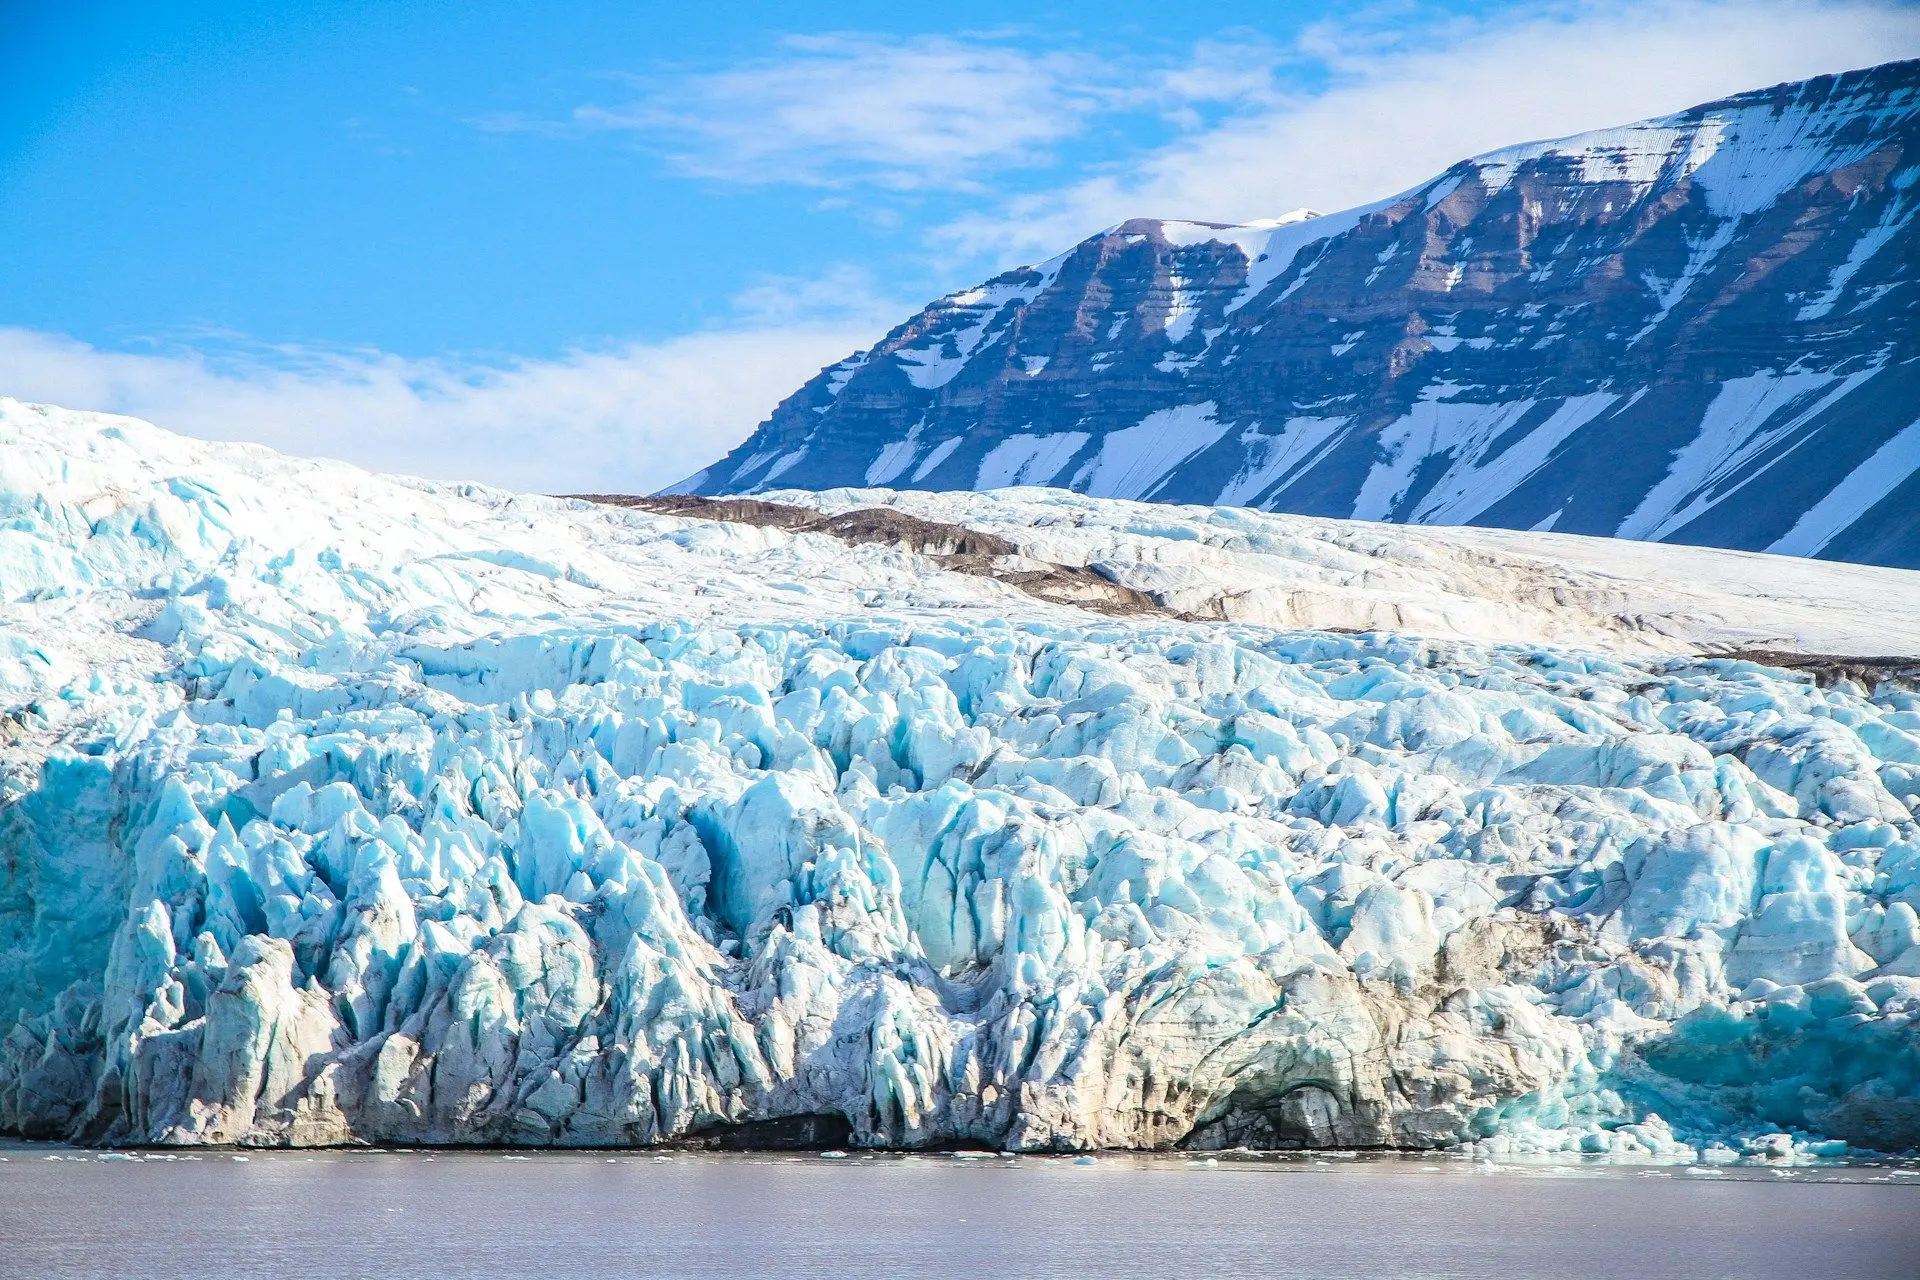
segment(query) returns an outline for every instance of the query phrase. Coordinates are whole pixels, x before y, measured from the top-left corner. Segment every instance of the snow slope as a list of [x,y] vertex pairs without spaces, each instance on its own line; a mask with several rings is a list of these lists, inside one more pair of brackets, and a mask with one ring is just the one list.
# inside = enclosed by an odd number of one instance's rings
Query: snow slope
[[1008,489],[982,494],[843,489],[771,491],[765,497],[830,513],[882,506],[1007,537],[1032,560],[1094,567],[1105,577],[1155,596],[1177,611],[1274,626],[1386,631],[1497,642],[1557,641],[1652,653],[1760,650],[1836,655],[1910,657],[1920,650],[1920,573],[1874,566],[1811,562],[1784,556],[1495,529],[1418,527],[1263,513],[1228,507],[1194,507],[1094,499],[1062,490]]
[[[1344,1143],[1768,1159],[1920,1144],[1920,695],[1692,654],[1756,634],[1889,642],[1916,610],[1916,575],[1800,565],[1807,587],[1858,615],[1774,625],[1764,559],[1647,548],[1619,572],[1580,540],[1387,528],[1044,495],[815,495],[820,504],[916,503],[1013,536],[1018,556],[1175,575],[1174,593],[1291,582],[1303,609],[1418,609],[1403,630],[1356,633],[1083,613],[882,545],[404,480],[173,437],[141,423],[0,401],[0,1007],[21,1012],[0,1046],[0,1130],[116,1141],[654,1143],[791,1120],[821,1140],[1046,1149]],[[1613,592],[1554,614],[1552,582]]]
[[1575,532],[1920,568],[1920,330],[1914,290],[1920,255],[1920,62],[1904,62],[1762,89],[1653,120],[1467,158],[1412,190],[1359,208],[1235,227],[1139,217],[1095,235],[1052,260],[940,300],[797,391],[737,450],[678,487],[707,495],[866,484],[962,491],[1016,483],[1064,486],[1098,496],[1237,505],[1323,516]]

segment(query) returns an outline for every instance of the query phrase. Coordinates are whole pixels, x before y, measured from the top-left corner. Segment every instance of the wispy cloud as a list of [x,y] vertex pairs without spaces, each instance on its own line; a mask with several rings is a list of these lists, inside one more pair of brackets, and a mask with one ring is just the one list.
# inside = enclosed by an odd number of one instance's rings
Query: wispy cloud
[[959,256],[988,255],[1004,261],[1052,253],[1107,225],[1140,215],[1240,222],[1307,206],[1329,211],[1376,199],[1413,185],[1458,159],[1513,142],[1567,134],[1671,111],[1745,89],[1920,53],[1920,10],[1901,4],[1791,0],[1645,0],[1627,4],[1569,3],[1471,22],[1419,23],[1397,8],[1398,23],[1355,21],[1318,26],[1263,68],[1241,64],[1242,109],[1146,154],[1047,191],[1030,191],[932,230],[933,241]]
[[371,468],[451,480],[477,480],[527,492],[651,491],[690,474],[738,443],[784,397],[824,366],[873,341],[900,307],[891,304],[854,315],[840,298],[825,319],[809,308],[807,288],[792,281],[767,281],[743,303],[750,314],[743,326],[541,360],[478,362],[409,359],[375,351],[332,352],[301,348],[181,347],[134,353],[103,350],[68,337],[0,327],[0,390],[19,398],[138,416],[187,435],[260,442],[289,452],[332,456]]
[[488,132],[577,136],[592,133],[624,134],[661,153],[684,175],[754,185],[781,183],[836,188],[864,185],[895,191],[978,190],[989,175],[1055,164],[1057,145],[1083,133],[1098,118],[1129,112],[1158,113],[1177,128],[1198,123],[1197,106],[1265,95],[1271,91],[1271,46],[1255,34],[1203,42],[1181,56],[1104,56],[1015,34],[897,37],[858,33],[786,37],[776,54],[713,71],[621,76],[631,93],[624,101],[581,104],[559,119],[512,111],[477,117],[471,123]]
[[[1400,191],[1459,158],[1504,144],[1628,121],[1758,85],[1920,53],[1920,9],[1875,0],[1572,0],[1475,21],[1422,22],[1417,4],[1317,27],[1287,46],[1233,34],[1170,55],[1121,61],[1005,36],[900,39],[855,35],[791,38],[775,56],[716,71],[632,82],[631,102],[582,108],[559,123],[496,116],[487,128],[626,132],[666,152],[684,171],[732,181],[911,192],[1025,185],[1022,194],[984,197],[976,213],[923,231],[956,281],[1008,260],[1044,257],[1132,215],[1245,221],[1303,206],[1335,209]],[[0,393],[143,416],[179,432],[328,454],[380,469],[550,491],[657,489],[714,460],[819,368],[870,342],[912,309],[858,268],[840,266],[801,276],[765,275],[745,285],[730,325],[657,342],[633,342],[546,359],[410,359],[383,352],[254,347],[202,338],[140,352],[108,351],[59,335],[0,327]],[[1129,114],[1158,116],[1160,145],[1141,145],[1127,161],[1094,167],[1068,141]],[[861,199],[836,189],[821,206]]]
[[[907,197],[934,189],[988,196],[980,208],[925,233],[953,262],[982,256],[1004,261],[1052,252],[1104,226],[1136,215],[1243,221],[1305,206],[1334,209],[1378,198],[1411,185],[1457,159],[1512,142],[1622,123],[1756,86],[1920,53],[1920,8],[1894,0],[1556,0],[1460,19],[1409,0],[1358,8],[1281,44],[1252,31],[1227,31],[1187,48],[1116,54],[1029,32],[902,38],[865,34],[791,36],[773,54],[717,70],[625,77],[626,99],[580,106],[558,119],[498,115],[476,123],[505,131],[621,134],[661,154],[682,174],[746,185],[784,184],[840,189],[822,208],[857,186]],[[1112,142],[1131,135],[1134,149],[1113,159]],[[869,215],[901,216],[876,200]]]
[[816,275],[765,274],[755,277],[731,299],[740,325],[758,327],[838,325],[880,332],[902,316],[901,301],[878,290],[871,270],[859,264],[837,263]]
[[1104,65],[1086,55],[1027,49],[997,41],[941,37],[894,39],[863,34],[788,37],[779,55],[704,74],[634,79],[635,99],[614,105],[581,105],[570,116],[574,127],[632,133],[665,153],[680,170],[695,176],[752,184],[783,182],[832,187],[858,182],[899,190],[972,185],[988,172],[1045,161],[1050,146],[1080,130],[1112,91]]

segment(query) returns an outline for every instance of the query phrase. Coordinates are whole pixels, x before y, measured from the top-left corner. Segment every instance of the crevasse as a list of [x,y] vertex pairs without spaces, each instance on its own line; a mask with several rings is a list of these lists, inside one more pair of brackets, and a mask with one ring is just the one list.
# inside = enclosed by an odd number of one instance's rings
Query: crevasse
[[1035,603],[883,548],[399,481],[177,439],[128,421],[0,406],[0,708],[0,1006],[16,1017],[0,1049],[0,1130],[112,1142],[629,1144],[671,1141],[781,1117],[828,1117],[857,1144],[979,1143],[1029,1151],[1134,1146],[1382,1145],[1669,1155],[1707,1144],[1775,1152],[1920,1146],[1920,696],[1898,685],[1829,687],[1744,661],[1093,616]]

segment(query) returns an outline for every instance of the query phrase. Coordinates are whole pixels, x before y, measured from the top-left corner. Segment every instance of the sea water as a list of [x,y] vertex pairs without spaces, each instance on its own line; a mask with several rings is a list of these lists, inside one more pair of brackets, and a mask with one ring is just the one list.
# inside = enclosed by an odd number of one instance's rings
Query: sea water
[[984,1153],[719,1154],[643,1151],[524,1154],[493,1151],[228,1151],[109,1153],[14,1144],[0,1149],[0,1273],[27,1276],[760,1276],[777,1275],[1566,1277],[1714,1276],[1913,1277],[1920,1252],[1920,1162],[1885,1161],[1795,1167],[1515,1163],[1400,1156],[1010,1157]]

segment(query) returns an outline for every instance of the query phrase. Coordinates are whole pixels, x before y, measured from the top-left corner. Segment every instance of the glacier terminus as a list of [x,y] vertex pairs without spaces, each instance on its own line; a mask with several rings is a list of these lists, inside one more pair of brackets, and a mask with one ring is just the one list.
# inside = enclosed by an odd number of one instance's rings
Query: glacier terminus
[[[110,1144],[654,1144],[783,1134],[828,1146],[981,1146],[1015,1151],[1322,1146],[1774,1159],[1920,1146],[1920,689],[1898,660],[1920,626],[1912,571],[1493,530],[1422,529],[1011,488],[990,494],[832,490],[767,496],[819,514],[881,510],[999,539],[978,558],[769,524],[419,482],[172,436],[135,420],[0,402],[0,1132]],[[1081,573],[1127,588],[1122,603],[1051,598],[1031,585]]]

